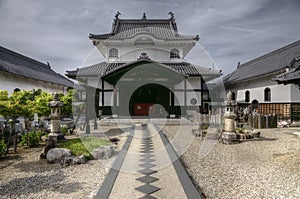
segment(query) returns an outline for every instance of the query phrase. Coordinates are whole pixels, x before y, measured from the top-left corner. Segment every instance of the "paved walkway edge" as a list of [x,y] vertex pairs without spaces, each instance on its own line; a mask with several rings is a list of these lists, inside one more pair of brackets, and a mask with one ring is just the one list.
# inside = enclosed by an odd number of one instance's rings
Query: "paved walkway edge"
[[173,163],[174,168],[181,183],[183,187],[186,194],[187,198],[196,199],[202,199],[206,198],[203,192],[202,191],[197,189],[191,180],[187,172],[181,163],[173,147],[170,143],[168,139],[164,133],[155,125],[154,126],[159,133],[160,136],[166,148],[168,154],[171,160],[171,161],[175,160]]
[[108,174],[104,180],[101,187],[94,198],[99,199],[107,199],[109,196],[114,185],[116,179],[122,166],[124,160],[131,142],[134,135],[134,124],[131,129],[130,134],[127,139],[124,145],[117,158],[113,164]]

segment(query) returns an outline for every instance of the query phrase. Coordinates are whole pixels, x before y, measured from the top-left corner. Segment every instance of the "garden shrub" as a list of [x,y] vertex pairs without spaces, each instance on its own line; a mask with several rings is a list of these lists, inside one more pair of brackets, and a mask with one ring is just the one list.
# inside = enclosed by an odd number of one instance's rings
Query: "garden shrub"
[[[28,146],[28,141],[30,142],[29,147],[35,147],[39,145],[40,139],[42,135],[42,133],[40,132],[29,132],[27,133],[26,133],[22,136],[21,141],[22,142],[20,142],[22,146]],[[29,136],[29,141],[28,139]]]
[[0,157],[2,157],[6,155],[7,147],[7,146],[2,139],[1,141],[0,139]]
[[61,130],[60,130],[62,134],[67,135],[68,131],[68,127],[66,126],[61,127]]

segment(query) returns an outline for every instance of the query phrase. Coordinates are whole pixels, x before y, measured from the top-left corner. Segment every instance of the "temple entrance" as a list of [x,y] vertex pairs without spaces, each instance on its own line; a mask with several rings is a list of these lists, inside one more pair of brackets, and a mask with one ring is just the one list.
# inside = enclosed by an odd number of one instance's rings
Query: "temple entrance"
[[131,97],[130,98],[129,105],[130,115],[137,116],[155,116],[162,117],[166,116],[166,111],[169,111],[170,97],[170,90],[162,85],[151,83],[152,84],[147,84],[142,86],[135,90]]

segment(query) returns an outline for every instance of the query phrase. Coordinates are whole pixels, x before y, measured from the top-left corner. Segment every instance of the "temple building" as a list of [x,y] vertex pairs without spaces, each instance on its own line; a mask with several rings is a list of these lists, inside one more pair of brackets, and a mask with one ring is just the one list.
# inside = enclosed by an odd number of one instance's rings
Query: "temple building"
[[170,12],[170,18],[164,19],[147,19],[145,12],[141,19],[123,19],[119,18],[120,13],[117,13],[114,18],[111,31],[104,34],[90,34],[89,38],[105,59],[105,61],[94,65],[85,67],[72,71],[67,71],[67,76],[79,81],[81,85],[87,88],[86,94],[87,102],[91,99],[89,107],[95,107],[96,114],[100,109],[103,115],[120,115],[143,116],[164,114],[176,116],[185,115],[187,110],[197,110],[201,112],[208,112],[209,97],[207,88],[204,83],[222,75],[220,71],[215,70],[205,66],[201,66],[187,62],[184,58],[192,49],[196,44],[199,39],[199,35],[186,35],[179,33],[175,19],[174,14]]
[[59,74],[52,70],[49,64],[45,64],[33,59],[8,49],[0,46],[0,90],[7,90],[9,94],[12,94],[14,91],[25,90],[41,89],[47,92],[54,93],[54,92],[61,93],[67,93],[68,88],[73,88],[74,84],[67,78]]
[[276,114],[279,121],[300,121],[300,91],[297,85],[299,85],[299,70],[300,48],[300,41],[295,42],[252,60],[242,64],[238,64],[237,68],[230,74],[223,78],[225,89],[232,92],[239,106],[245,108],[247,106],[252,113],[254,111],[263,115]]

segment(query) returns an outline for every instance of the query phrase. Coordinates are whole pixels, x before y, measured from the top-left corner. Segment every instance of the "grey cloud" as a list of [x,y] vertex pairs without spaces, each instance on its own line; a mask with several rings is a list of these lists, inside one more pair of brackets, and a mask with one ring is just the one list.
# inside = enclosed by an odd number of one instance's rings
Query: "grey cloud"
[[[145,11],[148,18],[169,18],[168,11],[174,11],[179,31],[186,34],[200,34],[199,42],[207,51],[219,68],[223,70],[225,74],[230,72],[235,68],[238,61],[244,62],[299,39],[300,31],[300,25],[298,21],[300,17],[300,5],[298,0],[283,1],[279,0],[255,0],[241,1],[237,0],[221,1],[216,0],[206,1],[184,1],[180,0],[168,1],[153,0],[149,1],[131,0],[125,1],[121,0],[109,1],[90,0],[86,1],[73,1],[69,0],[61,1],[56,0],[48,1],[39,1],[27,0],[21,1],[12,0],[8,1],[0,1],[0,22],[1,26],[0,37],[1,45],[44,62],[49,61],[56,71],[64,74],[66,69],[70,70],[81,66],[86,57],[94,48],[88,38],[88,33],[109,33],[114,15],[118,10],[122,13],[121,18],[140,18]],[[202,54],[197,57],[197,52],[191,52],[190,58],[195,64],[204,63]],[[93,62],[102,59],[100,54],[97,60],[97,53],[93,52]]]

